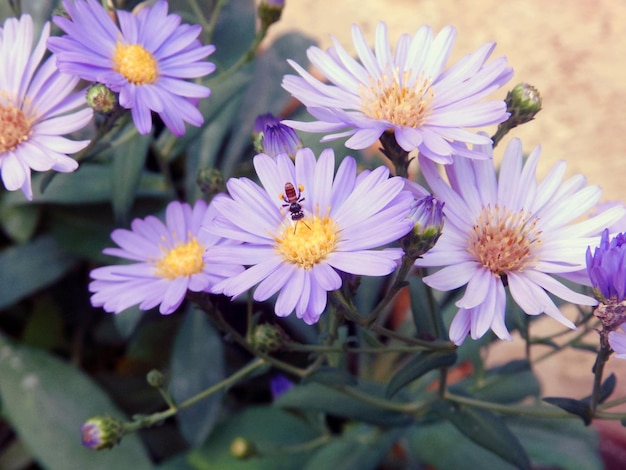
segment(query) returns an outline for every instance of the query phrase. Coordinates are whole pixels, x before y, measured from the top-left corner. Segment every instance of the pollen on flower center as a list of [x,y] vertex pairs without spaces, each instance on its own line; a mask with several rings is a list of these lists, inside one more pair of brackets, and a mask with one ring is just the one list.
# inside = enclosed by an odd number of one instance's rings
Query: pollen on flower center
[[31,124],[24,113],[21,110],[11,106],[6,106],[0,105],[0,154],[15,149],[21,143],[27,140],[31,133]]
[[541,231],[536,228],[538,219],[522,211],[513,212],[504,207],[495,206],[495,207],[488,206],[483,209],[470,235],[468,243],[468,251],[477,257],[479,261],[495,275],[499,276],[510,272],[521,271],[534,262],[535,258],[534,252],[541,243]]
[[276,249],[286,262],[293,263],[304,269],[310,269],[316,264],[325,259],[326,255],[334,250],[338,239],[338,228],[333,219],[327,216],[322,218],[315,216],[300,220],[296,224],[294,229],[293,225],[285,225],[282,230],[279,236],[275,237],[276,245]]
[[174,279],[180,277],[190,276],[202,272],[204,267],[203,254],[206,248],[199,243],[194,236],[190,241],[185,244],[180,245],[170,250],[159,260],[155,263],[158,275],[168,279]]
[[130,82],[136,85],[142,85],[155,83],[158,77],[158,69],[157,62],[151,53],[138,44],[128,45],[117,42],[113,56],[113,69],[121,74]]
[[397,73],[387,74],[382,75],[378,81],[372,81],[369,87],[361,86],[360,92],[362,111],[371,118],[379,120],[386,120],[398,126],[417,128],[421,126],[429,115],[430,107],[434,97],[431,86],[431,80],[420,77],[414,80],[410,79],[407,72],[404,77],[399,77]]

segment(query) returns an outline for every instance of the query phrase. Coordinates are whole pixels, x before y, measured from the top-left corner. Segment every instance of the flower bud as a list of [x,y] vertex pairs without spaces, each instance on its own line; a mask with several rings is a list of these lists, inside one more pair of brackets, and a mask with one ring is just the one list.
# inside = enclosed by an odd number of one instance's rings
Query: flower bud
[[626,277],[624,274],[624,266],[626,266],[626,233],[619,233],[609,241],[609,230],[605,229],[602,233],[599,246],[597,246],[592,254],[591,247],[587,247],[586,258],[587,271],[597,300],[606,304],[609,300],[619,304],[626,299]]
[[428,195],[415,200],[412,208],[409,217],[414,223],[413,230],[401,239],[401,244],[406,254],[411,257],[416,259],[432,248],[440,237],[443,227],[443,211],[444,203],[437,200],[431,195]]
[[251,341],[254,348],[262,352],[273,352],[278,350],[282,347],[283,339],[283,332],[276,326],[266,324],[256,325],[253,331]]
[[220,171],[215,168],[204,168],[198,172],[196,182],[203,193],[209,197],[219,193],[224,192],[226,188],[224,178]]
[[505,101],[507,105],[507,110],[511,115],[508,121],[510,121],[509,128],[512,128],[530,121],[535,118],[534,117],[542,108],[542,101],[538,90],[534,86],[524,83],[517,85],[511,90],[507,94]]
[[93,85],[87,90],[86,99],[89,107],[91,107],[94,111],[106,114],[113,112],[118,106],[118,95],[104,85],[98,83]]
[[153,387],[158,388],[164,387],[165,379],[163,373],[158,370],[154,369],[149,371],[146,377],[148,384]]
[[236,437],[232,442],[230,446],[230,451],[233,456],[238,459],[243,460],[259,455],[259,453],[253,443],[243,437]]
[[542,101],[538,90],[530,84],[522,83],[517,85],[507,93],[505,100],[507,110],[510,114],[509,118],[505,121],[499,124],[496,134],[493,137],[494,146],[512,129],[520,125],[533,120],[535,116],[542,108]]
[[257,11],[262,30],[267,30],[272,24],[277,22],[280,20],[285,4],[285,0],[260,0]]
[[265,114],[260,116],[256,119],[254,128],[255,136],[254,142],[257,152],[266,154],[272,157],[282,154],[288,154],[293,160],[297,151],[303,147],[303,143],[293,128],[287,126],[281,123],[280,120],[271,114]]
[[97,416],[91,418],[85,422],[81,428],[82,436],[82,445],[93,450],[98,450],[112,448],[119,443],[123,435],[123,426],[121,421],[110,416]]

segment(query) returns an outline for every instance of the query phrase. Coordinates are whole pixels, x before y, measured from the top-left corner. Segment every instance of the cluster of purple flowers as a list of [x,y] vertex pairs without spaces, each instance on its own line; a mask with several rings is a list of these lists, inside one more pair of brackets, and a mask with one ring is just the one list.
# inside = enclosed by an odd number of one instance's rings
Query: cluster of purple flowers
[[[286,75],[282,85],[306,106],[315,122],[282,121],[267,115],[258,120],[256,130],[262,151],[253,161],[260,184],[246,178],[234,178],[227,182],[228,194],[217,195],[210,205],[200,201],[193,205],[174,202],[167,207],[165,223],[154,217],[134,220],[130,230],[116,230],[111,236],[118,246],[105,252],[135,263],[102,267],[92,271],[92,304],[117,313],[137,303],[143,310],[159,306],[161,313],[171,313],[180,305],[188,291],[204,291],[236,297],[254,287],[254,299],[263,302],[276,294],[275,313],[281,317],[294,313],[308,324],[317,322],[327,306],[327,293],[340,288],[345,274],[383,276],[395,271],[404,252],[396,243],[411,231],[426,248],[413,254],[417,268],[442,268],[424,277],[424,283],[443,292],[466,286],[450,329],[450,340],[460,345],[468,334],[477,339],[491,329],[501,339],[511,338],[505,323],[506,285],[514,301],[530,316],[545,313],[573,329],[575,325],[562,314],[548,294],[582,305],[597,305],[597,300],[569,289],[559,277],[591,285],[606,299],[624,301],[624,235],[597,234],[624,217],[624,206],[611,207],[581,222],[581,216],[598,204],[602,192],[579,175],[563,182],[565,163],[558,162],[541,182],[536,181],[539,148],[524,161],[521,142],[513,139],[506,148],[499,175],[493,165],[491,138],[467,129],[505,122],[510,115],[504,100],[483,100],[510,80],[512,71],[504,57],[488,60],[496,45],[489,42],[446,69],[456,34],[449,26],[436,35],[426,25],[411,35],[402,35],[392,51],[385,23],[377,24],[374,50],[370,49],[359,27],[352,30],[358,60],[351,57],[336,39],[326,52],[312,46],[307,52],[311,62],[327,80],[321,81],[292,60],[297,75]],[[132,13],[118,10],[116,22],[96,0],[62,1],[68,16],[53,19],[64,35],[50,38],[48,23],[34,47],[31,17],[7,20],[0,30],[0,125],[0,173],[7,190],[21,189],[31,199],[30,170],[74,171],[79,164],[66,155],[84,149],[90,141],[72,141],[62,136],[85,127],[93,117],[82,92],[73,91],[80,79],[105,85],[119,96],[120,106],[129,110],[139,133],[151,133],[153,111],[174,135],[184,135],[186,122],[197,127],[204,123],[196,101],[209,96],[210,88],[187,81],[213,73],[215,65],[205,60],[215,49],[197,40],[202,27],[182,24],[179,15],[169,14],[166,0]],[[358,172],[356,160],[345,156],[335,170],[335,154],[327,149],[317,157],[303,146],[294,129],[324,133],[323,141],[349,136],[345,146],[360,150],[391,134],[402,151],[416,153],[429,190],[389,173],[386,167]],[[624,334],[614,333],[615,348],[626,352]],[[30,57],[24,58],[11,44],[29,44]],[[54,55],[41,64],[47,46]],[[441,175],[439,164],[443,164],[447,180]]]

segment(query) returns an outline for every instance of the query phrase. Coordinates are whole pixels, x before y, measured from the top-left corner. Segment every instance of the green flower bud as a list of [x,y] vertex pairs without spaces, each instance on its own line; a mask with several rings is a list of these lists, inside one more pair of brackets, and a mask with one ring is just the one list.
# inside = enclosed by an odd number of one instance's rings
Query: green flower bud
[[436,200],[433,196],[429,195],[415,200],[409,215],[414,224],[413,230],[401,239],[401,244],[406,254],[415,259],[427,252],[433,247],[441,235],[443,227],[443,211],[444,203]]
[[265,324],[255,326],[252,335],[251,342],[254,348],[262,352],[273,352],[278,350],[282,347],[283,339],[283,332],[276,326]]
[[202,192],[209,197],[225,191],[226,188],[224,178],[220,171],[215,168],[206,168],[199,171],[197,175],[196,181]]
[[271,26],[274,23],[278,22],[280,20],[285,4],[285,0],[261,0],[258,7],[257,12],[261,25],[261,29],[265,30]]
[[118,95],[102,84],[94,84],[87,90],[86,99],[89,107],[91,107],[94,111],[106,114],[113,112],[118,107]]
[[252,442],[242,437],[236,437],[232,442],[230,446],[230,450],[231,454],[238,459],[243,460],[259,455],[258,451]]
[[497,131],[492,138],[494,146],[512,129],[520,125],[533,120],[535,116],[542,108],[542,101],[538,90],[530,84],[522,83],[517,85],[507,93],[505,100],[510,117],[505,121],[499,124]]
[[534,117],[542,108],[542,101],[538,90],[530,84],[522,83],[517,85],[511,90],[507,94],[505,101],[507,105],[507,111],[511,113],[509,128],[512,128],[530,121],[535,118]]
[[153,387],[158,388],[164,387],[165,379],[163,373],[158,370],[154,369],[149,371],[146,377],[148,384]]
[[121,421],[110,416],[97,416],[91,418],[85,422],[81,428],[82,436],[82,444],[86,447],[93,450],[97,450],[113,448],[119,443],[123,435],[123,426]]

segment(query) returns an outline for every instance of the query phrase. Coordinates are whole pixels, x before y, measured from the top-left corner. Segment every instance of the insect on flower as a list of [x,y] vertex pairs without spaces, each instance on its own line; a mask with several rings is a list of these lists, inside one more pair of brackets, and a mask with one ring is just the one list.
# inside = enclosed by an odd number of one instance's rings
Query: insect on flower
[[[303,219],[305,215],[302,209],[302,205],[300,203],[306,199],[301,194],[304,190],[303,185],[298,185],[298,191],[291,182],[286,182],[285,185],[284,194],[280,194],[280,198],[287,204],[283,204],[283,207],[288,207],[292,219],[296,224],[299,220]],[[294,225],[294,234],[296,229]],[[307,227],[309,226],[303,222]]]

